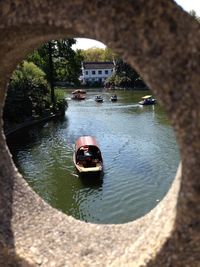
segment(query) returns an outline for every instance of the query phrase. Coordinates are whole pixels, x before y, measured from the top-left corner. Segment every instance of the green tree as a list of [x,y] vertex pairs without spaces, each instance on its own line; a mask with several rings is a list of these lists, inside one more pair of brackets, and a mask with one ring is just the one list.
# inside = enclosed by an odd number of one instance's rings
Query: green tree
[[193,17],[199,22],[200,22],[200,18],[194,10],[192,10],[188,13]]
[[115,53],[109,48],[105,48],[104,50],[103,61],[111,61],[119,59],[119,56]]
[[[53,40],[49,42],[44,44],[28,56],[27,60],[33,62],[43,70],[46,74],[47,79],[49,83],[53,83],[61,81],[77,84],[79,83],[79,78],[81,70],[81,63],[84,59],[80,50],[74,51],[71,46],[76,43],[76,39],[63,39],[61,40]],[[52,59],[52,65],[51,63],[50,56]]]
[[123,87],[130,87],[134,88],[135,87],[135,83],[139,77],[139,76],[135,70],[128,64],[122,61],[124,60],[121,59],[117,59],[115,62],[115,71],[112,76],[107,79],[106,82],[107,86],[112,85],[110,86]]
[[126,63],[121,59],[117,59],[115,62],[116,66],[115,67],[115,73],[120,76],[122,76],[129,77],[133,82],[137,77],[138,79],[138,75],[137,73],[130,65]]
[[90,48],[86,50],[82,50],[83,58],[84,56],[84,61],[90,62],[94,62],[97,61],[95,62],[103,61],[103,57],[104,49],[98,48]]
[[113,61],[113,60],[118,58],[118,57],[111,49],[107,48],[103,49],[104,48],[90,48],[86,50],[81,50],[82,56],[83,54],[84,61],[90,62],[94,62],[94,61],[98,62],[107,61]]
[[73,84],[79,84],[79,77],[81,73],[81,63],[83,59],[82,55],[79,51],[75,52],[72,48],[72,45],[76,43],[76,39],[63,39],[61,40],[52,40],[46,43],[45,43],[27,57],[27,61],[34,62],[37,66],[43,70],[45,74],[51,89],[51,102],[53,106],[54,112],[56,109],[56,104],[55,91],[54,87],[56,82],[65,82]]
[[18,65],[11,77],[8,89],[8,94],[6,100],[4,112],[4,116],[5,120],[20,122],[24,121],[27,117],[41,116],[45,108],[50,107],[50,102],[48,96],[49,91],[48,88],[48,84],[45,78],[45,73],[38,67],[34,63],[25,61]]
[[51,90],[51,102],[53,106],[54,112],[55,110],[55,98],[54,81],[54,73],[53,56],[53,51],[54,45],[51,41],[47,43],[48,53],[48,62],[47,60],[49,68],[48,72],[49,70],[48,76],[49,76],[48,78]]
[[40,68],[45,73],[46,77],[51,89],[51,101],[54,108],[55,106],[55,102],[54,83],[54,71],[53,58],[53,54],[55,49],[55,45],[54,41],[50,41],[50,42],[44,44],[40,46],[37,50],[33,51],[33,53],[29,54],[27,58],[25,59],[29,62],[32,62]]

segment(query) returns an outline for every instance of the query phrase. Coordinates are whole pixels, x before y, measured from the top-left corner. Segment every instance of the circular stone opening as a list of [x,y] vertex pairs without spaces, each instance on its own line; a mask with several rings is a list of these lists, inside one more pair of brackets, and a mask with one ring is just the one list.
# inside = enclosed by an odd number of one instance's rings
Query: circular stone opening
[[[163,108],[158,103],[151,105],[142,97],[152,94],[149,88],[135,70],[110,49],[106,48],[90,48],[81,51],[73,50],[74,39],[47,42],[29,55],[17,68],[12,76],[8,91],[4,114],[5,128],[9,147],[16,165],[31,187],[47,202],[52,206],[75,218],[88,222],[114,224],[125,223],[136,219],[146,214],[160,202],[170,187],[178,165],[179,159],[178,148],[172,128]],[[104,172],[100,179],[95,177],[81,177],[76,171],[72,157],[75,143],[77,138],[86,135],[95,136],[99,144],[103,157]],[[67,109],[64,116],[57,116],[53,106],[53,101],[59,101],[63,98],[67,101]],[[73,92],[78,89],[86,90],[85,100],[74,99]],[[101,95],[104,103],[99,103],[94,100],[96,95]],[[111,101],[112,95],[117,95],[117,101]],[[52,100],[52,87],[55,94]],[[81,38],[77,43],[81,45]]]

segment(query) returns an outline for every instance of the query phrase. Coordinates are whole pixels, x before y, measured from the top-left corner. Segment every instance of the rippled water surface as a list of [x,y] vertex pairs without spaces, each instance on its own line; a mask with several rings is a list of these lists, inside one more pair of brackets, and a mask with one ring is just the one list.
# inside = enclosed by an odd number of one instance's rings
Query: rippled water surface
[[[111,103],[109,99],[111,93],[103,91],[104,103],[95,103],[94,98],[98,91],[88,91],[86,101],[76,101],[70,100],[70,89],[66,94],[69,106],[64,119],[49,122],[28,131],[18,138],[12,136],[12,142],[8,142],[15,161],[18,167],[34,190],[54,207],[78,219],[98,223],[124,223],[140,217],[152,209],[164,196],[168,190],[175,175],[179,160],[179,152],[174,133],[164,112],[158,104],[154,106],[141,106],[137,104],[141,96],[149,92],[117,92],[119,102]],[[90,135],[95,136],[100,146],[104,160],[104,175],[101,181],[95,184],[87,183],[78,177],[73,164],[72,157],[75,140],[82,135]]]

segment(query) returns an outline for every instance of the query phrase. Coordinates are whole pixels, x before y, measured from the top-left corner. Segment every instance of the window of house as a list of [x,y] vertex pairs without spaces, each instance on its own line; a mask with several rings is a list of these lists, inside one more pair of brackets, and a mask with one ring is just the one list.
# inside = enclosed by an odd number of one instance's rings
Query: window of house
[[102,74],[102,71],[100,70],[98,70],[98,74]]
[[108,74],[108,70],[105,70],[105,74]]
[[85,74],[88,75],[88,71],[85,71]]
[[92,75],[95,75],[96,73],[96,71],[92,71]]

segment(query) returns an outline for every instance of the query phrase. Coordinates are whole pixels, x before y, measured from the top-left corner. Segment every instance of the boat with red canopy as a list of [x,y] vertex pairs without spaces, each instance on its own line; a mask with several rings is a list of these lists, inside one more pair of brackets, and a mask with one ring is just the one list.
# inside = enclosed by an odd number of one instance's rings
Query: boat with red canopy
[[103,169],[103,161],[100,149],[95,138],[91,136],[82,136],[77,139],[77,140],[75,144],[75,150],[73,156],[73,160],[76,168],[80,173],[95,172],[101,172]]
[[78,89],[72,92],[72,99],[75,100],[85,100],[86,96],[86,91],[82,89]]

